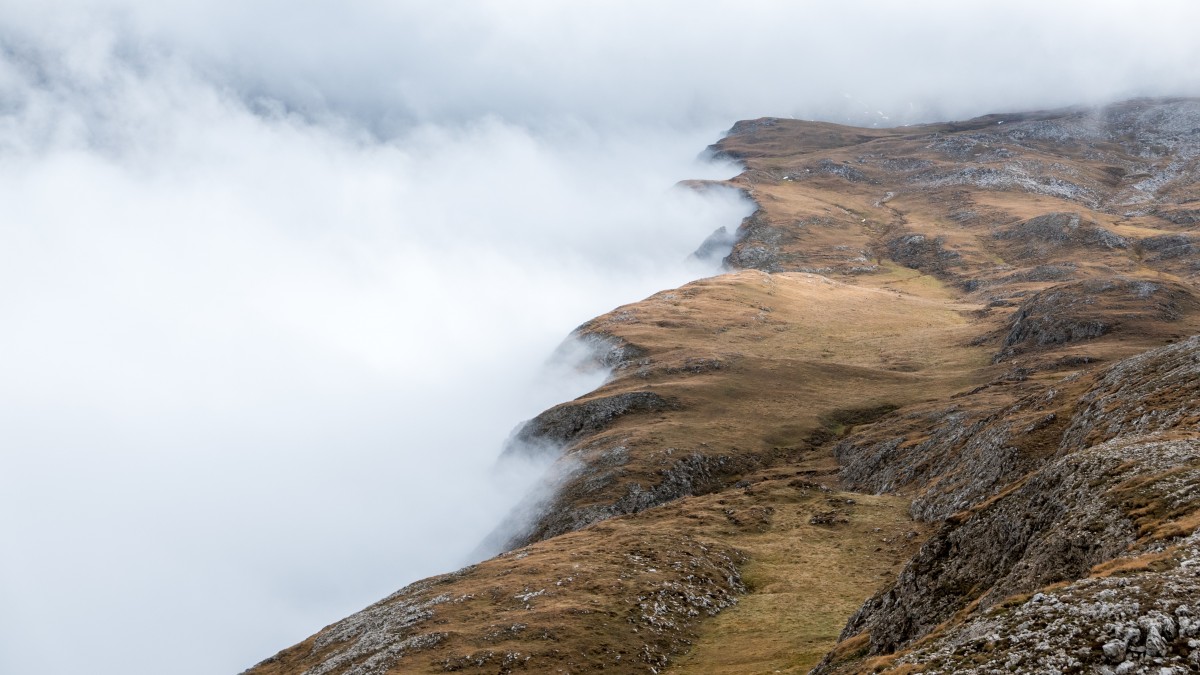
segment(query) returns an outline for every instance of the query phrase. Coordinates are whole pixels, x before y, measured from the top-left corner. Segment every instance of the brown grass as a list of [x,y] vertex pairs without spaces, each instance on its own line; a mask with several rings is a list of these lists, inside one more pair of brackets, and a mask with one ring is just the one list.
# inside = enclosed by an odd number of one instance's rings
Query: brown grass
[[1167,550],[1129,558],[1117,558],[1094,566],[1091,571],[1091,576],[1102,577],[1116,576],[1153,570],[1163,569],[1169,565],[1173,551]]
[[[586,331],[615,336],[646,350],[648,363],[623,370],[595,396],[646,389],[681,402],[683,408],[662,415],[626,417],[589,442],[597,447],[620,444],[630,448],[630,460],[610,486],[573,497],[572,505],[606,504],[620,498],[631,483],[652,484],[679,452],[730,457],[740,466],[769,466],[782,461],[800,468],[832,472],[837,468],[829,452],[813,450],[861,423],[901,406],[943,397],[976,384],[991,372],[987,350],[968,344],[978,329],[967,311],[974,308],[950,299],[941,283],[932,278],[904,292],[890,288],[866,288],[803,273],[779,274],[746,271],[704,280],[619,308],[588,323]],[[721,363],[718,369],[689,368],[698,361]]]
[[[777,506],[772,529],[738,538],[736,546],[748,554],[750,561],[744,571],[755,587],[738,605],[703,625],[696,646],[668,672],[683,674],[807,673],[833,647],[848,616],[865,600],[870,591],[894,576],[922,540],[929,526],[914,524],[907,516],[907,500],[889,496],[870,496],[806,489],[800,497],[789,497],[784,483],[755,491]],[[849,522],[833,526],[811,525],[808,520],[814,512],[833,509],[844,513]]]
[[[464,663],[494,654],[519,653],[529,658],[524,667],[532,672],[575,672],[599,668],[621,672],[645,672],[642,651],[648,644],[659,653],[678,655],[693,647],[674,672],[732,673],[805,672],[832,646],[847,615],[906,559],[927,529],[908,522],[905,501],[889,496],[870,497],[833,491],[787,472],[768,472],[751,478],[751,487],[680,500],[631,516],[617,518],[501,556],[459,573],[433,579],[429,588],[406,594],[398,600],[446,595],[453,600],[433,607],[433,616],[416,628],[417,633],[449,631],[441,644],[404,657],[392,672],[415,673],[445,672],[446,664]],[[639,598],[696,572],[687,564],[701,544],[708,551],[736,551],[749,593],[713,619],[703,615],[677,621],[677,629],[651,630],[640,619]],[[336,647],[314,650],[312,638],[251,671],[258,675],[297,673],[335,653]],[[809,524],[812,513],[838,509],[847,522],[829,526]],[[543,594],[524,602],[516,596],[544,590]],[[501,629],[522,624],[521,632],[508,634]],[[638,556],[642,563],[631,565],[631,556]]]

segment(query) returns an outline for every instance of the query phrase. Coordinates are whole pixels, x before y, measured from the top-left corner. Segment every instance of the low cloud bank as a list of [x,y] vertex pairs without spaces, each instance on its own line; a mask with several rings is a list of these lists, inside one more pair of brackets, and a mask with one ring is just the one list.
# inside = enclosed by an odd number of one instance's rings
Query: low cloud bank
[[[0,442],[6,462],[0,480],[7,556],[0,564],[0,671],[60,673],[99,663],[103,671],[204,673],[235,671],[416,578],[455,569],[539,477],[543,464],[495,464],[502,443],[515,423],[598,385],[598,378],[541,367],[570,329],[594,315],[694,277],[683,261],[709,231],[738,221],[749,208],[735,193],[701,195],[670,187],[678,178],[734,172],[692,161],[716,129],[670,136],[598,135],[588,126],[566,126],[546,135],[493,118],[460,125],[420,124],[385,142],[346,124],[263,110],[178,64],[140,70],[103,51],[87,67],[103,73],[98,83],[68,68],[38,68],[10,52],[0,64],[7,107],[0,130],[0,199],[7,213],[0,234]],[[43,49],[40,63],[70,56]],[[204,644],[204,657],[178,661]]]
[[[1200,60],[1194,27],[1200,24],[1200,6],[1188,0],[1147,0],[1138,4],[1024,0],[876,2],[869,0],[805,3],[757,0],[566,3],[543,0],[443,0],[437,3],[385,0],[304,3],[213,0],[9,0],[0,21],[8,46],[70,45],[72,64],[97,63],[92,54],[111,47],[138,70],[155,69],[169,58],[194,65],[246,100],[316,118],[342,114],[383,137],[425,122],[459,124],[493,116],[530,128],[546,129],[571,119],[602,129],[629,125],[674,128],[769,115],[893,125],[1149,95],[1200,95],[1200,73],[1186,65]],[[92,76],[104,69],[81,65]]]

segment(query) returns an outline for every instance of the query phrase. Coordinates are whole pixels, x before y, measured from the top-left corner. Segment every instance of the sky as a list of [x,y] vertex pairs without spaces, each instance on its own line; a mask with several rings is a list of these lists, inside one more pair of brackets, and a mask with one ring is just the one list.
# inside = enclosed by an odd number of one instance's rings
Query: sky
[[779,116],[885,126],[1158,95],[1200,95],[1200,5],[1190,2],[682,2],[481,0],[294,2],[279,0],[0,0],[0,542],[0,673],[235,673],[412,581],[469,563],[476,546],[538,478],[544,466],[496,463],[500,447],[518,422],[598,386],[604,375],[551,356],[574,327],[601,312],[718,271],[685,259],[716,227],[734,228],[752,207],[732,192],[699,194],[672,186],[684,178],[731,178],[737,167],[703,161],[700,153],[738,119]]

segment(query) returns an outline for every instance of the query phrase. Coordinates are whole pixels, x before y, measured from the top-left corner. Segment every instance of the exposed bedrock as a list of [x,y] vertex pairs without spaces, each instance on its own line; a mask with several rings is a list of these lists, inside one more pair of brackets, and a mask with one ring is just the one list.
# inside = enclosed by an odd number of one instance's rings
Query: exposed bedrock
[[1062,442],[1063,451],[1077,450],[1124,435],[1174,431],[1193,434],[1200,431],[1200,336],[1194,336],[1178,343],[1151,350],[1124,360],[1105,370],[1093,388],[1079,400],[1077,409],[1064,434]]
[[1006,257],[1026,263],[1038,260],[1065,249],[1076,248],[1105,250],[1126,249],[1131,245],[1126,239],[1075,213],[1055,212],[1039,216],[997,229],[993,235],[1006,253]]
[[557,454],[566,446],[583,437],[601,431],[623,416],[640,413],[660,412],[679,408],[679,403],[648,391],[637,391],[573,401],[555,406],[519,426],[514,432],[506,444],[503,452],[507,455],[515,454],[538,455],[551,453]]
[[1160,441],[1139,438],[1122,438],[1066,456],[1051,463],[992,500],[948,520],[907,566],[894,585],[872,597],[848,623],[843,639],[867,630],[872,653],[891,652],[934,628],[977,599],[985,608],[1015,593],[1030,592],[1053,582],[1073,580],[1085,576],[1092,567],[1125,551],[1138,537],[1140,528],[1128,497],[1133,485],[1139,493],[1156,495],[1155,509],[1165,515],[1196,507],[1191,503],[1200,484],[1200,440]]
[[644,479],[628,482],[616,496],[612,492],[613,485],[628,477],[623,465],[628,461],[629,449],[620,445],[610,446],[598,441],[585,446],[563,460],[551,470],[547,480],[547,489],[532,495],[521,503],[498,529],[500,541],[495,534],[490,540],[497,550],[508,550],[577,530],[612,517],[636,513],[682,497],[708,493],[726,486],[732,477],[743,474],[759,466],[750,459],[696,452],[684,453],[677,459]]
[[1200,311],[1200,302],[1191,288],[1174,281],[1157,281],[1120,277],[1076,281],[1057,285],[1034,294],[1023,302],[1009,320],[996,361],[1009,359],[1022,353],[1094,339],[1124,327],[1145,334]]
[[1082,579],[1064,587],[1015,599],[982,611],[895,660],[895,672],[904,672],[914,664],[922,664],[922,672],[932,675],[950,674],[977,675],[996,673],[1092,672],[1101,675],[1140,675],[1195,672],[1200,661],[1200,606],[1200,536],[1194,534],[1178,545],[1161,552],[1114,562],[1114,571],[1135,571],[1137,576],[1105,575]]
[[[1125,359],[1093,375],[1068,377],[1064,384],[1085,387],[1083,395],[1056,394],[1053,387],[1037,398],[1028,398],[993,416],[974,416],[955,411],[934,411],[887,420],[892,429],[937,429],[933,436],[900,452],[897,445],[853,437],[839,445],[838,454],[848,481],[883,490],[909,484],[919,489],[913,510],[945,502],[946,495],[959,495],[960,503],[975,502],[964,510],[949,516],[892,585],[873,596],[848,623],[842,636],[868,635],[870,653],[889,653],[908,644],[975,602],[984,609],[1011,595],[1086,576],[1095,565],[1127,553],[1148,550],[1192,531],[1200,504],[1200,340],[1198,336]],[[1024,456],[1026,473],[990,497],[981,498],[1003,484],[1004,469]],[[1023,423],[1053,406],[1041,433]],[[944,488],[972,484],[976,487],[955,493]]]
[[957,252],[947,248],[945,238],[938,236],[929,236],[921,234],[909,233],[888,240],[886,245],[888,256],[902,265],[931,274],[944,275],[948,273],[954,268],[961,266],[961,255]]
[[878,493],[902,491],[914,493],[910,512],[915,519],[932,523],[983,501],[1040,464],[1055,452],[1066,420],[1061,410],[1067,402],[1053,389],[991,411],[958,405],[925,407],[904,412],[849,436],[834,447],[842,481],[849,489]]

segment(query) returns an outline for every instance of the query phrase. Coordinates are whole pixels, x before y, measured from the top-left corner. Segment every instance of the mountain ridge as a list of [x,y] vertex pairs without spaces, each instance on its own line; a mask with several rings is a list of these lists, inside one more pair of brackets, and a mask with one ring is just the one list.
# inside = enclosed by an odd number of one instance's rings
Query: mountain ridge
[[708,152],[741,162],[745,171],[722,184],[744,191],[759,207],[739,226],[723,274],[654,295],[588,321],[573,333],[613,375],[600,388],[523,424],[506,451],[557,454],[550,491],[526,505],[496,559],[415,584],[254,667],[248,673],[565,672],[600,669],[622,672],[951,672],[990,663],[1023,673],[1043,662],[1068,671],[1139,672],[1191,663],[1200,651],[1190,646],[1193,594],[1136,591],[1164,608],[1099,612],[1096,626],[1078,624],[1032,661],[1026,629],[1004,622],[1022,612],[1065,628],[1069,613],[1037,612],[1058,582],[1083,599],[1097,586],[1117,601],[1130,589],[1101,579],[1152,573],[1180,585],[1190,564],[1200,509],[1192,506],[1200,446],[1195,367],[1200,358],[1200,265],[1195,255],[1200,219],[1200,99],[1133,100],[1104,107],[984,116],[963,122],[877,130],[766,117],[738,123]]

